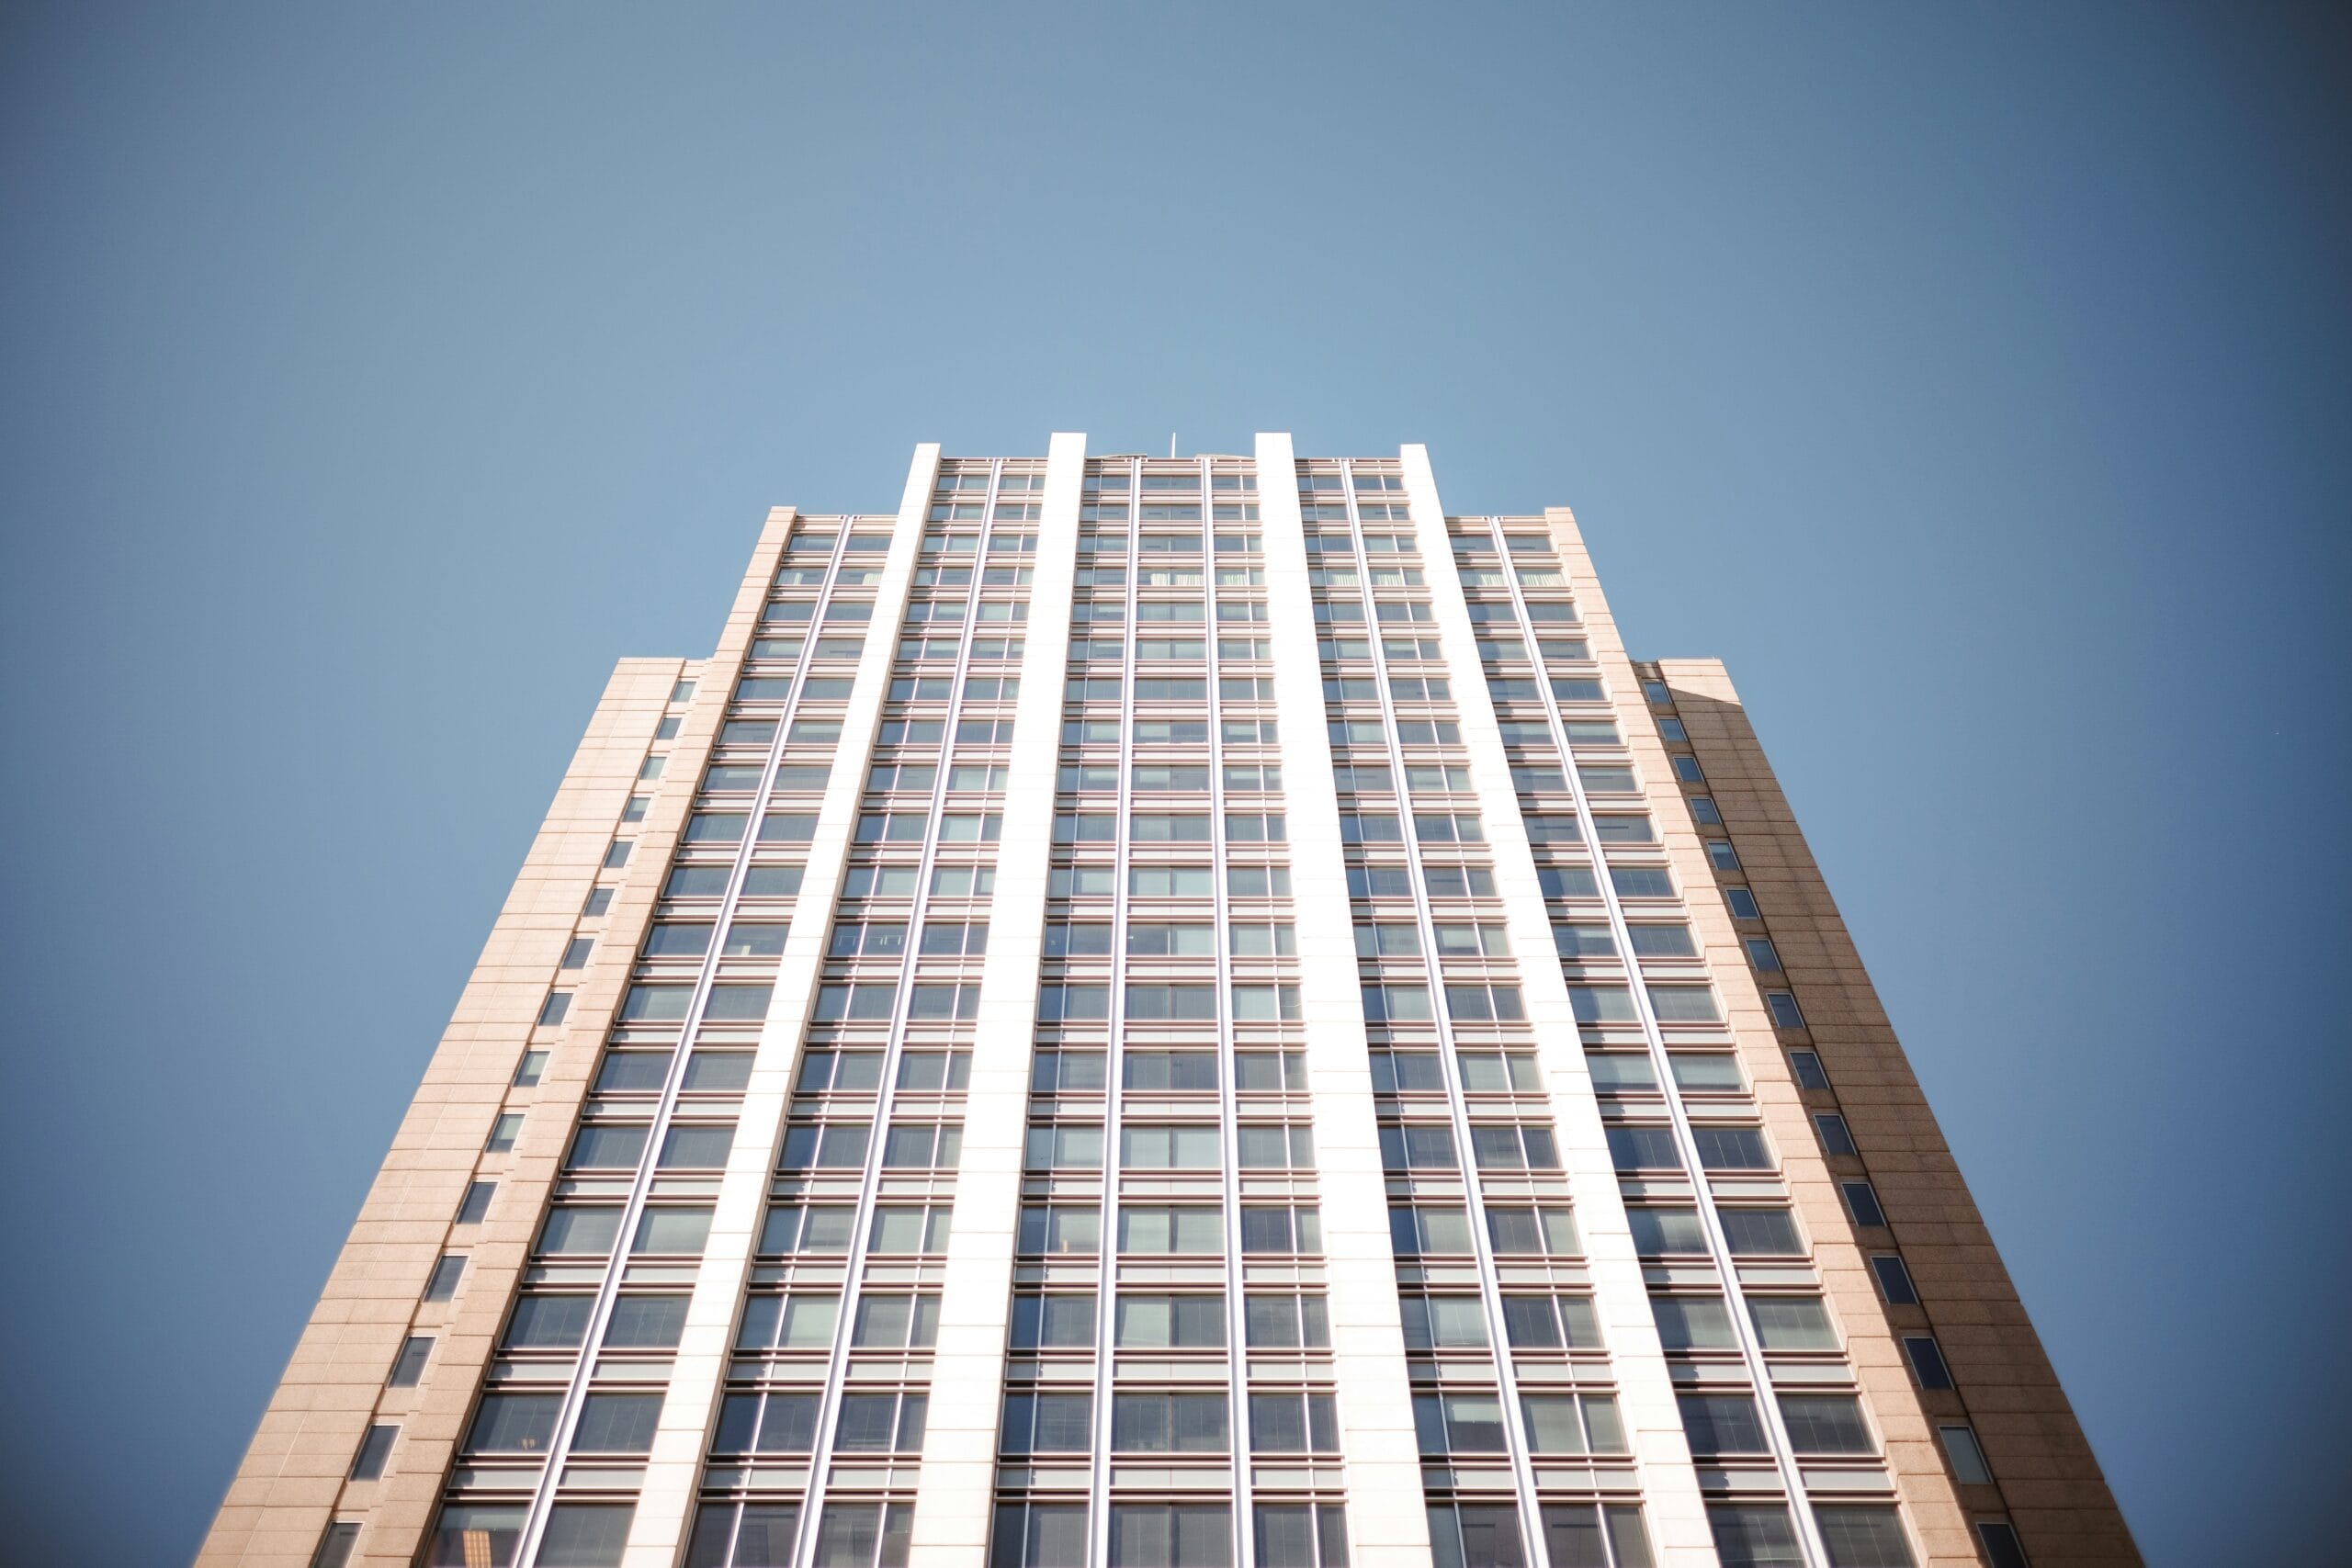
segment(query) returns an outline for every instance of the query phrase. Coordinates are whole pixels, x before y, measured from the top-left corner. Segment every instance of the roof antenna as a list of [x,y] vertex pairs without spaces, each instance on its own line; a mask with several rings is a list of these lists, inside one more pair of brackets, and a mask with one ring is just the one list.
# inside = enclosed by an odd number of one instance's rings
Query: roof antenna
[[1170,457],[1172,460],[1177,457],[1176,443],[1177,439],[1176,434],[1171,432],[1170,446]]

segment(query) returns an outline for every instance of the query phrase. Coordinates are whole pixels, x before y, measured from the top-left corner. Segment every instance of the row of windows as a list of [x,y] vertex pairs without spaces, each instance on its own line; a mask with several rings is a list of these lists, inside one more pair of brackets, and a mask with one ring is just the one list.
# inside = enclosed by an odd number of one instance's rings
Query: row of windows
[[[1211,1205],[1121,1203],[1116,1217],[1117,1251],[1124,1256],[1222,1255],[1226,1237],[1223,1210]],[[1094,1205],[1032,1203],[1022,1207],[1015,1250],[1027,1256],[1097,1255],[1101,1249],[1102,1210]],[[1239,1208],[1241,1253],[1261,1256],[1313,1256],[1323,1250],[1318,1211],[1314,1206],[1246,1203]]]
[[[1109,1548],[1106,1568],[1231,1568],[1234,1550],[1232,1508],[1228,1503],[1113,1503],[1109,1505]],[[1091,1568],[1089,1506],[1083,1502],[1005,1502],[997,1506],[989,1553],[989,1568]],[[1344,1509],[1337,1504],[1257,1503],[1251,1510],[1253,1560],[1259,1568],[1348,1568]]]
[[[1222,1348],[1226,1344],[1226,1305],[1222,1294],[1158,1295],[1122,1292],[1117,1299],[1113,1343],[1121,1348]],[[1011,1314],[1010,1342],[1014,1349],[1092,1348],[1095,1337],[1096,1295],[1091,1292],[1015,1295]],[[1245,1340],[1250,1348],[1322,1348],[1331,1344],[1327,1303],[1321,1295],[1251,1292],[1244,1297]]]
[[[1219,1017],[1217,987],[1204,985],[1129,983],[1124,988],[1124,1017],[1131,1022],[1178,1021],[1213,1022]],[[1053,1023],[1105,1021],[1109,1018],[1110,987],[1105,984],[1042,984],[1038,988],[1035,1016],[1040,1022]],[[1227,988],[1229,1015],[1235,1021],[1253,1022],[1297,1021],[1304,1015],[1296,986],[1236,984]]]
[[[1219,1124],[1126,1125],[1119,1129],[1119,1164],[1125,1170],[1216,1170],[1222,1168],[1223,1136]],[[1029,1127],[1024,1143],[1024,1168],[1031,1170],[1092,1170],[1103,1168],[1104,1127],[1094,1123],[1057,1123]],[[1311,1129],[1306,1125],[1243,1124],[1235,1129],[1234,1143],[1237,1166],[1242,1169],[1312,1169],[1314,1160]]]
[[[1123,729],[1119,720],[1106,718],[1068,719],[1062,726],[1061,743],[1065,746],[1117,745],[1127,739],[1136,746],[1206,746],[1210,740],[1207,720],[1136,718]],[[1220,721],[1218,736],[1223,745],[1272,745],[1277,743],[1276,723],[1272,719],[1227,719]],[[1010,741],[1010,728],[1001,731],[1002,739]]]
[[[1130,843],[1207,843],[1212,842],[1211,818],[1205,815],[1136,811],[1131,811],[1126,818]],[[1112,813],[1065,813],[1055,816],[1052,830],[1054,843],[1114,843],[1117,839],[1118,818]],[[1285,817],[1282,813],[1227,812],[1223,818],[1224,837],[1230,842],[1283,842],[1286,833]]]

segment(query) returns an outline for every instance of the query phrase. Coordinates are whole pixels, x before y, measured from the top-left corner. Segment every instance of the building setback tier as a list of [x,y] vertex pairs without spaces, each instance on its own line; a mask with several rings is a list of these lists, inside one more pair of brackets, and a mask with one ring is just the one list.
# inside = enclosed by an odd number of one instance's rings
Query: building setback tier
[[918,446],[895,514],[770,514],[711,657],[624,660],[615,671],[198,1560],[209,1568],[1937,1568],[2137,1564],[2132,1541],[1721,663],[1628,658],[1572,515],[1449,516],[1423,447],[1378,459],[1300,458],[1282,434],[1237,457],[1089,456],[1083,435],[1055,434],[1045,457],[955,458]]

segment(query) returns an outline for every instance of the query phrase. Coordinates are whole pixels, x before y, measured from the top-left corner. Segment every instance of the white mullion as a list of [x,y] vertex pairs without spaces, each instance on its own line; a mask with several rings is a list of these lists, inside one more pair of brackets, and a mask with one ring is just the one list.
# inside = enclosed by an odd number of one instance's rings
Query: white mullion
[[[870,637],[871,619],[854,684],[770,1004],[739,1115],[737,1134],[714,1206],[713,1226],[695,1281],[624,1560],[628,1568],[670,1568],[689,1529],[698,1479],[706,1472],[711,1422],[719,1403],[796,1075],[823,960],[822,953],[847,860],[847,851],[895,649]],[[916,447],[875,601],[874,618],[893,626],[901,618],[938,462],[935,444]],[[842,547],[857,520],[843,519]]]
[[[845,516],[834,537],[825,582],[815,603],[786,702],[780,713],[712,930],[649,1129],[647,1143],[622,1210],[621,1224],[595,1296],[579,1358],[565,1389],[545,1464],[527,1507],[515,1554],[517,1562],[532,1562],[542,1539],[598,1356],[628,1264],[635,1231],[646,1207],[662,1145],[671,1122],[739,901],[774,788],[775,777],[806,683],[824,612],[837,592],[838,570],[852,529]],[[732,681],[719,711],[720,738],[735,698]],[[773,567],[761,601],[763,615],[776,589]],[[690,822],[703,784],[697,777],[686,805]],[[622,996],[635,984],[637,960],[633,955]],[[662,871],[664,884],[675,862],[675,847]],[[610,1026],[599,1055],[611,1044]],[[788,534],[778,564],[791,547]]]
[[1351,466],[1343,459],[1341,490],[1367,621],[1367,635],[1381,704],[1385,743],[1393,771],[1406,853],[1405,859],[1439,1044],[1439,1055],[1464,1187],[1472,1210],[1471,1244],[1480,1283],[1480,1298],[1501,1398],[1506,1450],[1514,1476],[1521,1529],[1537,1568],[1550,1568],[1548,1542],[1544,1537],[1506,1324],[1501,1312],[1499,1273],[1493,1258],[1483,1179],[1478,1172],[1444,991],[1442,956],[1437,946],[1396,726],[1396,708],[1356,500]]
[[[1095,1439],[1090,1460],[1090,1529],[1092,1561],[1100,1566],[1109,1564],[1109,1486],[1111,1468],[1117,1254],[1116,1224],[1119,1179],[1119,1117],[1122,1106],[1126,939],[1132,850],[1129,834],[1133,756],[1134,674],[1138,629],[1136,615],[1141,569],[1142,468],[1140,459],[1130,459],[1131,484],[1124,602],[1117,785],[1114,846],[1114,882],[1106,1015],[1108,1029],[1098,1277],[1093,1423]],[[1090,641],[1095,623],[1090,615]]]
[[[975,540],[973,576],[962,625],[930,803],[927,829],[917,863],[917,876],[886,1042],[875,1113],[843,1272],[843,1290],[815,1427],[808,1486],[796,1532],[795,1562],[814,1551],[816,1521],[834,1468],[832,1452],[853,1334],[853,1301],[861,1295],[874,1209],[877,1204],[883,1156],[897,1096],[897,1077],[908,1025],[907,1012],[919,963],[920,931],[929,903],[956,724],[967,676],[987,543],[995,527],[993,513],[1002,461],[991,462],[989,491],[984,494],[981,528]],[[873,765],[870,752],[860,773],[861,812],[865,791],[864,777]],[[905,632],[904,618],[889,637],[893,652]],[[925,1206],[936,1196],[934,1178]]]
[[1252,1475],[1248,1419],[1248,1364],[1238,1229],[1239,1193],[1238,1096],[1229,939],[1228,851],[1224,818],[1219,636],[1211,463],[1203,457],[1201,466],[1205,679],[1213,914],[1218,1042],[1218,1069],[1229,1404],[1234,1461],[1234,1562],[1240,1568],[1254,1568],[1254,1532],[1250,1527]]
[[1052,438],[1020,675],[1015,732],[1006,785],[972,1069],[966,1098],[966,1132],[944,1275],[930,1416],[916,1494],[911,1557],[915,1568],[966,1568],[985,1559],[997,1494],[999,1427],[1007,1354],[1006,1325],[1012,1292],[1040,965],[1069,630],[1071,583],[1085,438],[1058,433]]
[[1399,1321],[1386,1190],[1379,1156],[1367,1044],[1330,750],[1325,739],[1326,710],[1291,438],[1263,432],[1256,438],[1255,461],[1283,761],[1292,902],[1324,1237],[1320,1266],[1329,1299],[1351,1562],[1358,1568],[1428,1568],[1430,1557],[1421,1460],[1418,1452]]
[[1828,1561],[1762,1348],[1714,1203],[1713,1183],[1700,1158],[1688,1112],[1672,1075],[1671,1061],[1647,991],[1646,981],[1608,863],[1569,741],[1498,518],[1489,517],[1516,625],[1530,651],[1540,697],[1559,754],[1581,835],[1585,840],[1654,1073],[1657,1077],[1673,1134],[1693,1188],[1699,1217],[1727,1300],[1734,1334],[1749,1374],[1777,1468],[1786,1487],[1802,1551],[1808,1565]]

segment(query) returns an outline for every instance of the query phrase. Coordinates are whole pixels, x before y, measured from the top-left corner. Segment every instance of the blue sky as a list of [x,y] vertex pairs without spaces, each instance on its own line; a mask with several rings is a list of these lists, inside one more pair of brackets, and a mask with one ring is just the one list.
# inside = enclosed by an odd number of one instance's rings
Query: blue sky
[[2009,1264],[2153,1562],[2310,1562],[2329,1553],[2346,1438],[2341,970],[2352,202],[2344,19],[2269,6],[792,8],[25,6],[0,17],[0,682],[18,815],[0,844],[13,1135],[0,1144],[14,1258],[0,1367],[0,1534],[31,1560],[175,1563],[194,1551],[614,658],[707,652],[765,506],[888,509],[913,443],[1019,454],[1076,428],[1107,449],[1244,450],[1256,429],[1292,429],[1308,455],[1429,445],[1453,510],[1577,509],[1634,653],[1727,660]]

